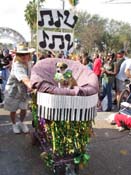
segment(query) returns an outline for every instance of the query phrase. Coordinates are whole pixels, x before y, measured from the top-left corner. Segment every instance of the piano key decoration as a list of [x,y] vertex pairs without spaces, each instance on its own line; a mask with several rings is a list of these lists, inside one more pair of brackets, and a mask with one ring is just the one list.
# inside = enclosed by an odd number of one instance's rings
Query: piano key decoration
[[38,92],[37,95],[38,114],[38,117],[44,118],[49,120],[58,121],[93,121],[96,115],[96,107],[98,99],[98,94],[96,94],[89,96],[64,96],[51,94]]

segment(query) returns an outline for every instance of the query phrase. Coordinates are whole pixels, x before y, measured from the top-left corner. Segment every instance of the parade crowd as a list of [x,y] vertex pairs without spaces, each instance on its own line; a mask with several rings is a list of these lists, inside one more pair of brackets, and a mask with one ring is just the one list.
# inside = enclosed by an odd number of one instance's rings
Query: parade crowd
[[[128,56],[126,50],[122,49],[115,53],[114,52],[110,52],[105,55],[99,52],[96,52],[91,55],[89,53],[85,52],[81,54],[66,54],[62,52],[56,55],[54,52],[49,51],[44,54],[38,54],[36,57],[36,51],[26,48],[22,45],[19,45],[17,49],[12,51],[7,48],[2,49],[0,52],[0,102],[1,108],[4,104],[4,108],[10,111],[10,115],[12,123],[14,133],[20,133],[21,130],[25,133],[29,132],[27,125],[25,125],[24,121],[28,107],[28,94],[33,90],[30,81],[30,76],[31,68],[35,65],[37,61],[39,61],[48,57],[53,57],[51,58],[57,57],[63,59],[71,59],[79,62],[87,67],[87,69],[91,70],[97,75],[99,84],[99,89],[97,109],[99,111],[113,111],[113,104],[117,105],[120,95],[122,91],[126,86],[125,81],[131,78],[131,60]],[[18,123],[16,118],[18,109],[20,109],[20,120]],[[106,97],[107,102],[106,107],[103,107],[103,101]]]

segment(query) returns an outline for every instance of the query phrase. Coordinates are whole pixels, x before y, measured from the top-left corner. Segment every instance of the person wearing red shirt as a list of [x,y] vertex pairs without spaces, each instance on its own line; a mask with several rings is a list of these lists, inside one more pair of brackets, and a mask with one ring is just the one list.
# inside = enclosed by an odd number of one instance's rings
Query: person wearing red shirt
[[98,77],[99,80],[101,73],[102,61],[100,56],[99,58],[99,54],[94,54],[93,60],[94,60],[93,66],[93,70],[94,72]]
[[[102,60],[100,56],[98,55],[100,54],[95,53],[93,56],[93,72],[97,75],[99,83],[99,90],[101,86],[101,74]],[[100,93],[99,91],[98,96],[99,98],[97,106],[99,111],[100,110],[101,110],[100,94]]]

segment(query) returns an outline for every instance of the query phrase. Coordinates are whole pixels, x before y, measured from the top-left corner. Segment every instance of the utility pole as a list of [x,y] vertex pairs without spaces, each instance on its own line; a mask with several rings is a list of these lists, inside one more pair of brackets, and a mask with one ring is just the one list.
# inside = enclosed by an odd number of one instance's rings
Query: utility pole
[[62,8],[64,11],[65,7],[65,0],[61,0],[62,2]]

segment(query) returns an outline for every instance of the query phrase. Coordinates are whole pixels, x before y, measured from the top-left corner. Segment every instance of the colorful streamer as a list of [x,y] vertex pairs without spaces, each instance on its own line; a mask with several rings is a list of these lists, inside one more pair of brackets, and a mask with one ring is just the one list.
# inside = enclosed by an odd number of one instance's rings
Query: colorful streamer
[[32,96],[31,108],[33,119],[33,125],[34,127],[38,127],[38,122],[37,109],[38,108],[36,102],[36,94],[34,93],[31,94]]
[[53,164],[55,155],[57,155],[57,157],[62,158],[68,156],[73,156],[75,165],[76,164],[81,164],[79,163],[86,164],[87,164],[90,158],[90,157],[87,153],[87,146],[89,142],[91,134],[91,121],[86,122],[82,121],[71,121],[73,122],[67,121],[51,121],[51,123],[49,124],[45,124],[46,130],[45,129],[46,135],[48,135],[50,138],[50,142],[52,149],[52,154],[47,152],[46,154],[44,153],[42,157],[46,164],[48,166]]

